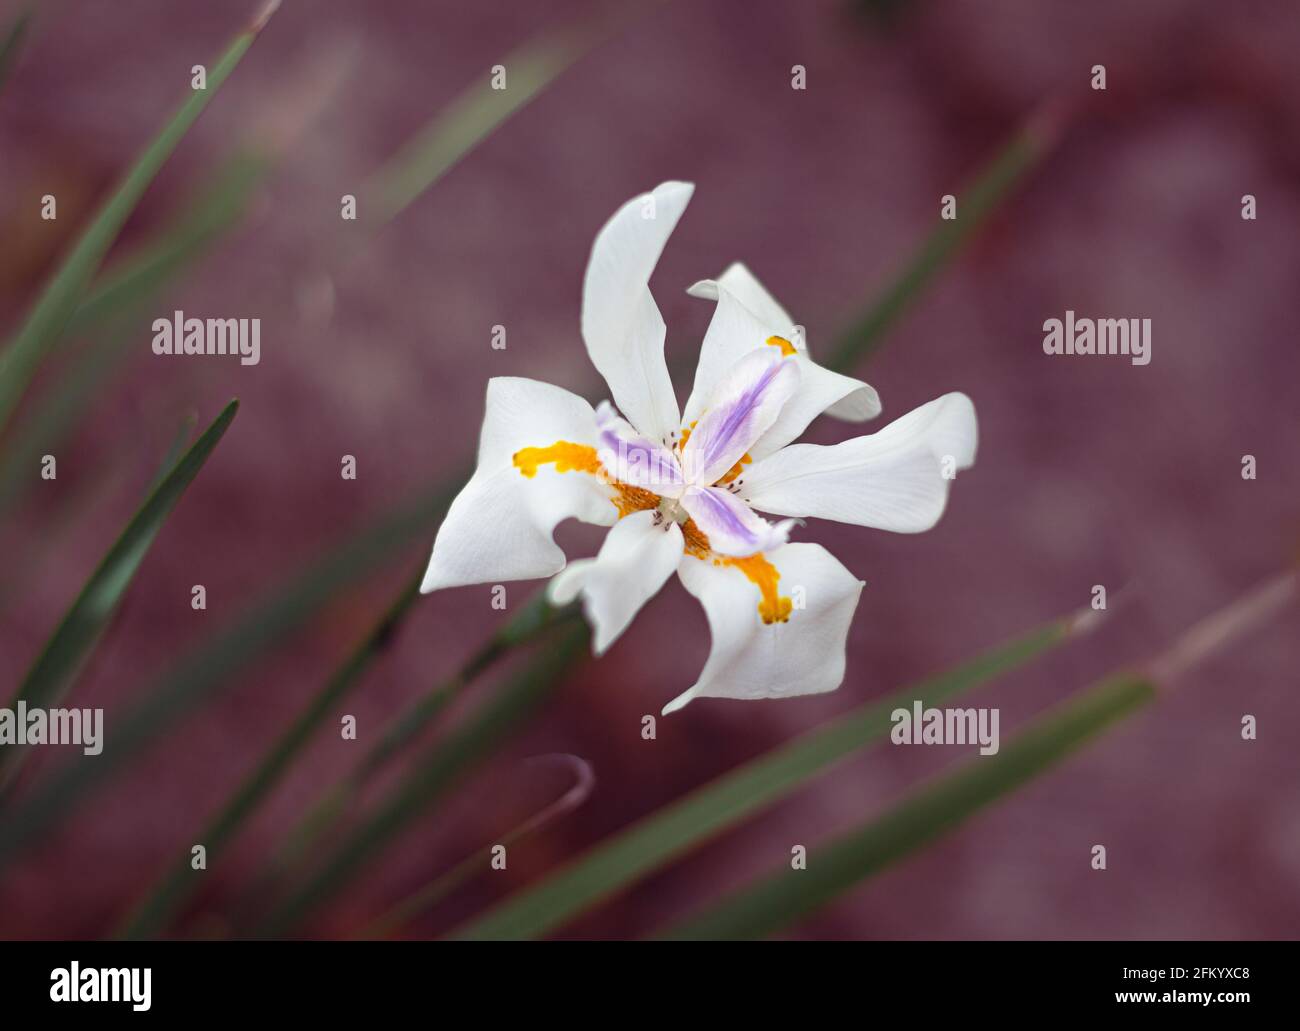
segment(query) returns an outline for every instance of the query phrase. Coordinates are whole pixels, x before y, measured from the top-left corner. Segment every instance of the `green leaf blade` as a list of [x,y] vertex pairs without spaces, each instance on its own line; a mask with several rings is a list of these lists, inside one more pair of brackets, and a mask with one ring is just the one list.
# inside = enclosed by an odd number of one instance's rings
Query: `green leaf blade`
[[118,233],[165,162],[250,47],[265,20],[261,20],[237,35],[210,69],[205,90],[194,90],[143,151],[73,246],[34,305],[14,339],[0,359],[0,430],[7,424],[44,358],[65,328]]
[[976,758],[940,776],[886,812],[824,846],[813,848],[807,869],[778,871],[739,891],[691,919],[668,930],[662,937],[695,940],[750,939],[770,935],[816,911],[866,878],[933,841],[989,805],[1060,762],[1094,738],[1151,702],[1157,694],[1151,681],[1127,674],[1108,679],[1047,711],[994,755]]
[[762,808],[795,791],[813,777],[888,733],[892,709],[920,698],[928,705],[975,687],[1029,661],[1067,639],[1076,620],[1058,620],[916,685],[909,686],[882,701],[870,702],[734,770],[619,832],[536,886],[510,898],[457,932],[456,937],[482,939],[535,937],[556,928]]
[[[21,701],[37,708],[56,704],[97,642],[130,585],[144,557],[168,516],[224,435],[238,409],[238,402],[232,400],[191,448],[161,478],[100,563],[25,676],[12,701],[11,708]],[[0,752],[0,769],[11,775],[22,752],[12,747]]]
[[555,687],[560,678],[590,642],[586,625],[575,622],[558,631],[555,638],[547,641],[539,660],[530,664],[508,682],[504,690],[474,713],[467,721],[437,746],[406,776],[372,815],[347,837],[315,874],[267,917],[259,931],[263,936],[283,936],[301,925],[318,907],[359,873],[365,863],[422,813],[474,764],[522,724]]

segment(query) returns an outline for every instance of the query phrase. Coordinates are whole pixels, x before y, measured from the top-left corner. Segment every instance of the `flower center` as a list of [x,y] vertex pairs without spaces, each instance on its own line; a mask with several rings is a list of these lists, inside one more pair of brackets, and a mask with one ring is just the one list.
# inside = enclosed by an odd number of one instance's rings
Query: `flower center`
[[[647,489],[613,480],[600,462],[595,448],[566,441],[558,441],[548,447],[526,447],[513,454],[513,463],[523,477],[534,478],[540,466],[553,463],[558,473],[577,471],[595,475],[616,492],[612,500],[618,509],[620,518],[637,511],[653,509],[682,528],[685,552],[700,560],[712,559],[715,565],[734,567],[759,589],[761,597],[758,609],[765,625],[788,621],[792,610],[792,598],[778,595],[780,573],[762,553],[741,557],[712,555],[708,538],[690,517],[678,499],[662,497]],[[741,472],[750,456],[746,455],[719,483],[728,482]]]
[[679,500],[665,497],[660,497],[657,507],[658,512],[679,525],[685,524],[691,518]]

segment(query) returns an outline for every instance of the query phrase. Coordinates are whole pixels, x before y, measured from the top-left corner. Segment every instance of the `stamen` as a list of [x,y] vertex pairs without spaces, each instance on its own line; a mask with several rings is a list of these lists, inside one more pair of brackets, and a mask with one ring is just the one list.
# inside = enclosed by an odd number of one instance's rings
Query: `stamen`
[[778,336],[773,336],[766,339],[765,343],[770,346],[775,346],[779,348],[784,356],[789,356],[797,354],[797,350],[791,342],[785,338]]

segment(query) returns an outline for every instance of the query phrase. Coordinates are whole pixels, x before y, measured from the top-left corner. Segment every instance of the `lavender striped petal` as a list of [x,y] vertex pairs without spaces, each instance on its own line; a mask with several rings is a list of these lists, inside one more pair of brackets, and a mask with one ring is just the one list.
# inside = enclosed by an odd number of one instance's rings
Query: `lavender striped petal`
[[681,499],[681,503],[697,526],[709,540],[711,549],[718,554],[741,557],[767,551],[786,543],[793,518],[774,525],[755,513],[743,500],[727,491],[716,488],[688,487]]
[[595,412],[601,447],[598,456],[606,471],[620,482],[648,489],[659,494],[679,492],[683,482],[681,470],[673,452],[640,435],[627,421],[619,417],[609,402],[602,402]]
[[713,484],[735,465],[761,435],[775,422],[787,400],[794,394],[799,384],[800,371],[794,356],[784,357],[777,348],[761,346],[737,361],[715,390],[704,413],[692,431],[682,454],[682,464],[688,482],[703,486]]

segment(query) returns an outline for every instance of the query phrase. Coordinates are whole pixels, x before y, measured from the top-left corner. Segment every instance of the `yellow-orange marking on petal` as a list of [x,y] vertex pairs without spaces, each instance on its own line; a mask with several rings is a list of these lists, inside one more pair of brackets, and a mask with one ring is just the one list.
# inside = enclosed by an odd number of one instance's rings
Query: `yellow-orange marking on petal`
[[618,509],[620,518],[624,517],[638,511],[653,509],[658,507],[660,500],[659,496],[648,490],[636,486],[615,482],[610,483],[616,492],[613,502]]
[[684,552],[702,560],[708,557],[712,548],[707,537],[699,528],[692,518],[680,526],[684,541]]
[[715,560],[718,564],[732,566],[739,570],[760,589],[761,597],[758,610],[765,624],[788,621],[792,610],[792,598],[779,596],[777,591],[780,574],[772,563],[761,552],[745,557],[722,556]]
[[516,452],[513,457],[513,463],[524,477],[532,478],[542,464],[554,463],[557,472],[577,471],[600,475],[603,471],[595,448],[566,441],[558,441],[548,447],[526,447]]
[[743,467],[748,464],[752,463],[752,456],[747,452],[716,482],[719,484],[725,484],[730,482],[737,478],[743,471]]
[[635,486],[614,481],[601,465],[595,448],[566,441],[558,441],[547,447],[526,447],[513,454],[513,463],[523,476],[533,478],[541,465],[553,463],[558,473],[576,471],[595,475],[615,491],[611,499],[621,518],[638,511],[656,508],[659,503],[659,496],[648,490]]
[[796,355],[797,351],[793,344],[788,339],[778,336],[771,336],[764,342],[770,346],[774,346],[779,348],[784,356]]

